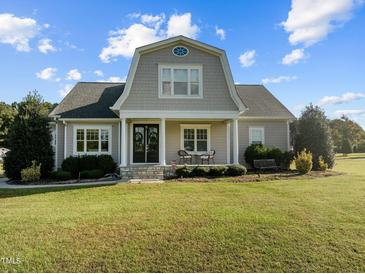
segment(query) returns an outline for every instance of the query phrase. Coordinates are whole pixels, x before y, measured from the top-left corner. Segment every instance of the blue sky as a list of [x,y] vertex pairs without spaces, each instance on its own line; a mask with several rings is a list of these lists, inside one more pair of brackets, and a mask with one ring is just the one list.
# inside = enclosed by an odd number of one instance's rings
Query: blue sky
[[176,35],[183,34],[226,50],[235,81],[239,83],[263,83],[297,116],[303,107],[310,102],[322,105],[329,117],[333,118],[345,113],[365,127],[365,5],[362,0],[345,0],[215,1],[29,1],[0,1],[0,101],[11,102],[20,100],[31,90],[38,90],[47,101],[58,102],[77,81],[120,81],[126,78],[134,47]]

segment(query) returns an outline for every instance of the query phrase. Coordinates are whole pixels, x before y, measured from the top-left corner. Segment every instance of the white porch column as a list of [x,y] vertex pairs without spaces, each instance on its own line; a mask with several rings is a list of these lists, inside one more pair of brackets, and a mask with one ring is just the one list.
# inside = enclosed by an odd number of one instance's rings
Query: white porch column
[[165,138],[166,138],[165,128],[166,120],[165,118],[161,118],[160,122],[159,131],[160,131],[159,136],[159,151],[160,165],[166,165],[166,159],[165,150],[166,142]]
[[239,150],[238,133],[238,119],[233,119],[233,162],[234,164],[238,164],[239,162]]
[[121,162],[120,166],[127,166],[127,129],[126,118],[122,118],[121,121],[121,144],[120,148]]
[[67,157],[67,124],[64,120],[63,122],[64,126],[64,159],[68,158]]
[[226,134],[227,142],[226,140],[227,158],[226,163],[229,164],[231,163],[231,158],[230,160],[231,155],[230,151],[231,147],[230,144],[231,146],[231,125],[230,121],[227,121],[226,124]]

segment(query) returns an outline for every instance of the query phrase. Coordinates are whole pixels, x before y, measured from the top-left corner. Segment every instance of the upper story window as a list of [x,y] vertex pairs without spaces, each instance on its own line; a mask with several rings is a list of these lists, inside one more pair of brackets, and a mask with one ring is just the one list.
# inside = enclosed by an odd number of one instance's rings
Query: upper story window
[[250,127],[249,130],[249,143],[252,144],[262,144],[262,146],[265,142],[265,138],[264,129],[263,127]]
[[159,65],[159,97],[164,98],[169,98],[173,97],[182,98],[203,98],[202,77],[202,66],[192,65]]
[[189,50],[186,47],[182,46],[178,46],[174,47],[172,51],[174,55],[179,57],[183,57],[189,54]]

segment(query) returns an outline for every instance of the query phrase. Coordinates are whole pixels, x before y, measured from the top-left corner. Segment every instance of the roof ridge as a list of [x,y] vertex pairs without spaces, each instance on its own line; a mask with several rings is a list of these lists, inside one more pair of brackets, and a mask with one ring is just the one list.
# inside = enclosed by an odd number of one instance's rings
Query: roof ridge
[[265,86],[262,84],[235,84],[235,86]]
[[96,84],[106,84],[104,83],[113,84],[124,84],[127,82],[118,82],[102,81],[80,81],[77,83],[81,83]]

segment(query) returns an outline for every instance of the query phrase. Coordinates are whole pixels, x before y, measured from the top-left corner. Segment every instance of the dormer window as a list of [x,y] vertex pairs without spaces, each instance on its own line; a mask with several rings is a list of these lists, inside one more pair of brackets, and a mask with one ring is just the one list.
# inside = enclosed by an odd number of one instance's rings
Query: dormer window
[[159,98],[203,98],[202,85],[202,66],[196,65],[159,65]]

